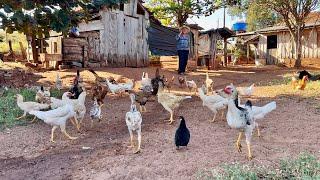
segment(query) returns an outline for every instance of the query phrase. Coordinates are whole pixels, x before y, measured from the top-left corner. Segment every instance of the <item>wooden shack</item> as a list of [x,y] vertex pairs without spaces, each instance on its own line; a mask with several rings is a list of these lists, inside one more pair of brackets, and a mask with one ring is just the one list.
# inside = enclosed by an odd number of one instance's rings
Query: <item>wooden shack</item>
[[61,36],[51,36],[47,41],[48,45],[47,50],[47,54],[62,54],[61,64],[75,64],[79,63],[84,67],[88,67],[92,66],[97,67],[101,66],[120,67],[141,67],[149,65],[148,52],[148,34],[147,29],[149,26],[149,13],[139,0],[129,0],[128,3],[120,5],[120,8],[116,9],[103,8],[96,13],[92,15],[92,19],[87,23],[84,22],[77,25],[81,36],[76,37],[69,37],[65,38]]
[[[288,29],[285,25],[280,25],[269,27],[255,31],[255,32],[237,34],[237,37],[244,39],[244,43],[248,45],[250,44],[254,44],[256,48],[255,50],[256,58],[261,61],[265,61],[264,65],[265,64],[274,64],[283,63],[289,66],[293,66],[296,54],[295,49],[295,43]],[[302,64],[304,65],[315,64],[320,65],[320,60],[319,62],[320,54],[320,12],[315,12],[310,14],[305,23],[305,28],[302,34]]]

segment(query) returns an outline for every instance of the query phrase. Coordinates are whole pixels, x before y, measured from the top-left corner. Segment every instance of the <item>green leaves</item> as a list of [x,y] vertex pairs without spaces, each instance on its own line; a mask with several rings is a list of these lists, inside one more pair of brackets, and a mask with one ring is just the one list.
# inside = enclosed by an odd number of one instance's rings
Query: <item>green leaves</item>
[[125,0],[56,0],[0,0],[0,10],[2,9],[4,11],[0,11],[0,18],[2,19],[2,23],[1,28],[6,30],[7,33],[11,33],[15,31],[23,32],[27,35],[35,34],[39,37],[47,36],[50,30],[52,30],[65,33],[68,32],[71,27],[76,25],[79,22],[86,19],[89,19],[92,14],[88,13],[94,10],[99,10],[103,6],[111,7],[116,6],[120,3],[125,2]]

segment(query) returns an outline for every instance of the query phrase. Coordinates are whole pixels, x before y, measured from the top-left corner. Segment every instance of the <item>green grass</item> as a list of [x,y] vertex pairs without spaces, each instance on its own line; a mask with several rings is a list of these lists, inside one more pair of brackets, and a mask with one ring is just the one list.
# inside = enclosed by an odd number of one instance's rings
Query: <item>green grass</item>
[[199,171],[196,175],[196,179],[203,180],[208,180],[215,179],[222,180],[226,179],[247,180],[266,179],[275,180],[288,179],[292,180],[301,179],[311,180],[316,179],[320,179],[320,161],[314,156],[310,154],[306,153],[302,153],[295,159],[285,159],[280,161],[279,164],[274,167],[268,167],[270,168],[262,167],[251,167],[247,165],[234,164],[230,165],[224,165],[217,169]]
[[[16,98],[14,97],[17,93],[21,94],[24,98],[24,101],[34,101],[36,92],[34,90],[26,89],[19,89],[21,90],[13,89],[9,89],[8,91],[4,91],[4,94],[1,96],[0,101],[0,130],[2,130],[7,127],[9,128],[14,126],[17,125],[26,125],[27,120],[31,120],[34,118],[28,114],[25,120],[24,119],[20,120],[16,120],[16,118],[22,115],[23,111],[19,109],[19,108],[16,103]],[[54,97],[61,97],[61,92],[57,90],[52,90],[51,92],[51,96]],[[1,91],[3,90],[2,88]]]

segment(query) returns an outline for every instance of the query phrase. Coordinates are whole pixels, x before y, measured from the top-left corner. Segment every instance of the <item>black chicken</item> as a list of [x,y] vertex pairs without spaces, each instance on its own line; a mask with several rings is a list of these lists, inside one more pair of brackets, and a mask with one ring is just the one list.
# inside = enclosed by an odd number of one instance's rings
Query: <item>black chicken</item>
[[303,79],[304,76],[307,76],[309,80],[314,81],[320,80],[320,74],[316,75],[313,75],[308,72],[309,71],[304,70],[303,71],[299,71],[298,73],[299,75],[299,79]]
[[152,89],[153,89],[152,93],[153,95],[157,95],[159,87],[159,83],[160,81],[163,85],[164,84],[164,80],[162,76],[161,78],[159,71],[159,68],[156,69],[155,77],[152,79],[151,78]]
[[80,72],[81,71],[77,70],[77,74],[74,79],[73,82],[73,84],[69,91],[69,92],[73,94],[70,97],[70,99],[78,99],[79,95],[83,92],[83,89],[82,89],[80,84],[78,83],[82,83],[80,81]]
[[175,138],[175,144],[178,150],[180,146],[187,146],[189,142],[190,138],[190,133],[187,127],[186,128],[186,123],[184,117],[182,116],[180,116],[180,124],[177,130],[176,129]]

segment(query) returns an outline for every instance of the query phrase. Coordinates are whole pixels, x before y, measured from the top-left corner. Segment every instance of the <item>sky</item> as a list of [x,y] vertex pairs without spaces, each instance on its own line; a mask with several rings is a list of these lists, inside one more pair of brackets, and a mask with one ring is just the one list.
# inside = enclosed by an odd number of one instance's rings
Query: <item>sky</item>
[[[187,20],[188,24],[197,24],[206,30],[213,28],[219,28],[223,27],[223,9],[220,9],[216,11],[212,15],[205,17],[204,16],[200,17],[199,18],[195,17],[190,18]],[[226,9],[226,27],[231,28],[233,23],[243,20],[243,19],[232,17],[227,13],[228,10]]]

